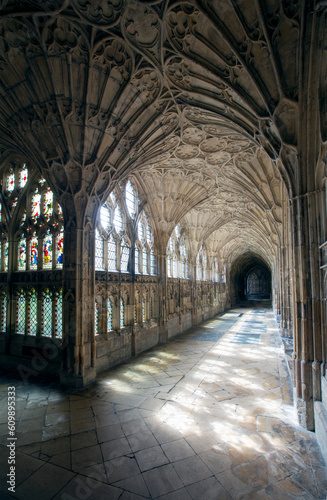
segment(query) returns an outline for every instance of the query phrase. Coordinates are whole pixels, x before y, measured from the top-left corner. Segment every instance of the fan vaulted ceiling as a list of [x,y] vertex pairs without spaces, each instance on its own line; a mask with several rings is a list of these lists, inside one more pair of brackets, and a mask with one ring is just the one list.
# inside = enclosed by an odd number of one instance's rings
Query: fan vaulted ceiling
[[283,151],[296,147],[298,116],[297,101],[301,20],[300,4],[294,0],[212,0],[191,2],[96,0],[20,1],[3,0],[1,5],[0,36],[0,147],[20,152],[35,162],[62,201],[66,218],[75,217],[80,225],[88,214],[92,217],[115,184],[133,175],[155,223],[157,232],[164,245],[177,222],[189,235],[195,250],[206,240],[209,252],[238,257],[246,247],[271,262],[278,243],[286,192],[284,183],[291,185],[292,170],[282,166]]

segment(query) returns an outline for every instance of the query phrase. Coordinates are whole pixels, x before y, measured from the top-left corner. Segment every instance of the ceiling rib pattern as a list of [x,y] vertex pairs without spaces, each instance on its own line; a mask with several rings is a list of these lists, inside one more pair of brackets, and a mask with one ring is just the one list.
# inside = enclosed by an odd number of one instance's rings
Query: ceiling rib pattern
[[301,27],[301,14],[298,1],[206,0],[184,2],[117,0],[62,0],[41,2],[4,0],[0,12],[0,147],[18,150],[36,162],[67,210],[65,216],[75,217],[80,225],[102,203],[116,183],[133,174],[141,189],[158,231],[165,241],[178,222],[200,246],[203,241],[216,253],[251,244],[258,250],[264,246],[271,258],[280,237],[281,214],[285,196],[280,175],[275,164],[284,148],[297,148],[299,55]]

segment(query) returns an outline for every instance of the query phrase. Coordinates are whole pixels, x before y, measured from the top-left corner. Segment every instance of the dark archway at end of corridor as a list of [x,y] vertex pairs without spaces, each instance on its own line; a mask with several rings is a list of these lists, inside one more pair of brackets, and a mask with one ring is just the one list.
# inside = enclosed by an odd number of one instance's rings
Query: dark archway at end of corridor
[[271,300],[272,296],[272,285],[271,270],[265,261],[259,256],[249,252],[247,252],[235,260],[231,268],[230,279],[230,293],[231,305],[235,305],[248,300]]

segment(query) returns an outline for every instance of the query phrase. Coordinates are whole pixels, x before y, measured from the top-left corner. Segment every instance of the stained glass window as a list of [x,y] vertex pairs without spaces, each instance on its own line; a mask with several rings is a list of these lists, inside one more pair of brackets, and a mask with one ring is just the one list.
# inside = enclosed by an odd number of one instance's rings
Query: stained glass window
[[7,176],[6,189],[6,191],[10,193],[11,192],[15,189],[15,176],[14,171],[11,167]]
[[131,218],[134,218],[136,214],[136,194],[132,184],[129,180],[126,186],[126,197],[125,195],[126,201],[126,206],[129,214]]
[[99,302],[95,301],[95,335],[98,335],[99,333],[99,308],[98,303]]
[[52,337],[52,303],[50,291],[49,289],[46,289],[43,295],[42,306],[42,324],[41,331],[42,335],[48,337]]
[[139,274],[139,249],[137,245],[135,245],[135,273],[138,274]]
[[19,240],[18,247],[18,270],[26,270],[26,238],[22,238]]
[[21,220],[21,225],[20,223],[21,227],[24,223],[26,219],[26,209],[23,213]]
[[0,223],[2,220],[2,205],[0,202]]
[[62,338],[63,332],[63,313],[62,309],[63,305],[62,298],[62,289],[60,289],[58,295],[56,296],[55,303],[55,325],[54,323],[55,329],[55,337],[58,338]]
[[124,304],[123,299],[120,299],[120,328],[123,328],[124,326]]
[[9,249],[9,245],[8,241],[5,241],[4,246],[4,271],[8,272],[8,267]]
[[114,211],[114,215],[113,222],[115,229],[117,233],[121,232],[123,229],[123,220],[120,208],[117,206]]
[[35,289],[32,289],[30,293],[29,303],[28,314],[28,322],[27,329],[28,335],[33,335],[34,337],[37,333],[37,295]]
[[28,177],[28,170],[26,166],[26,164],[24,164],[21,169],[19,173],[19,188],[23,188],[25,185],[27,181]]
[[0,331],[2,332],[6,332],[7,314],[7,292],[4,292],[1,297],[0,302]]
[[96,230],[95,249],[95,265],[96,269],[101,270],[104,268],[104,242],[98,230]]
[[63,220],[63,214],[61,206],[58,204],[57,205],[57,212],[60,219]]
[[148,274],[148,254],[146,248],[143,248],[142,257],[143,270],[143,274]]
[[50,188],[49,187],[45,193],[44,192],[43,205],[43,214],[46,221],[49,221],[53,213],[53,194]]
[[142,322],[145,322],[146,320],[146,310],[145,306],[146,304],[144,296],[142,299]]
[[38,239],[35,235],[35,232],[34,234],[30,241],[30,269],[37,269],[38,261]]
[[106,206],[102,206],[100,210],[100,221],[103,228],[107,231],[108,231],[111,221],[111,216],[109,208]]
[[25,334],[25,330],[26,310],[26,300],[23,292],[21,292],[18,297],[17,302],[16,324],[16,333],[19,334]]
[[41,197],[40,193],[39,193],[37,187],[34,194],[32,197],[31,216],[31,217],[35,223],[37,219],[38,219],[40,215]]
[[123,272],[127,272],[128,267],[129,255],[129,248],[124,240],[122,241],[121,254],[121,271]]
[[111,234],[108,240],[108,269],[112,271],[116,271],[117,267],[117,248],[115,239],[112,234]]
[[112,330],[112,304],[110,299],[108,299],[107,302],[107,332],[113,331]]
[[44,235],[43,240],[43,268],[52,268],[52,248],[53,238],[48,229],[48,233]]
[[57,234],[56,239],[56,258],[57,268],[61,268],[63,265],[63,248],[64,234],[65,233],[61,232]]

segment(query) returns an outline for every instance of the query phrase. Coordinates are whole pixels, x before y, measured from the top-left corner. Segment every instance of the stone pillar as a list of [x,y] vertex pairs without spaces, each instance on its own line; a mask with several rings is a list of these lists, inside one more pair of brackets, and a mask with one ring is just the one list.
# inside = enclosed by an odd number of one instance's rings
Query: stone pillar
[[94,233],[89,226],[78,228],[75,221],[71,220],[66,224],[64,236],[63,294],[63,347],[62,366],[60,378],[62,384],[77,387],[82,387],[94,380],[96,376],[95,363],[96,350],[94,334],[95,294],[94,241]]

